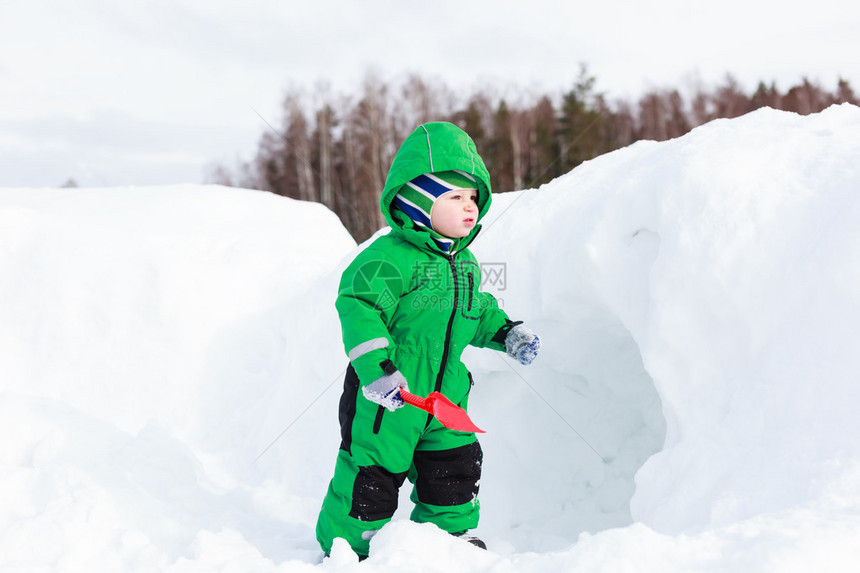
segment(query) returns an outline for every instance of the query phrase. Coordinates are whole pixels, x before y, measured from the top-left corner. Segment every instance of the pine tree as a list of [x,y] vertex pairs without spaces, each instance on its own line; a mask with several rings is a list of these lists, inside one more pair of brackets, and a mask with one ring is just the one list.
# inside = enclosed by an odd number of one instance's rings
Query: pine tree
[[595,95],[593,91],[596,79],[588,74],[586,66],[581,64],[579,75],[573,89],[563,96],[559,127],[561,168],[564,173],[585,161],[597,156],[602,148],[599,138],[602,129],[597,125],[602,119],[601,115],[590,105]]
[[493,117],[493,133],[488,150],[484,158],[488,169],[494,180],[494,190],[499,192],[515,190],[513,170],[514,153],[512,139],[511,113],[504,99],[502,98]]
[[855,95],[847,80],[839,77],[837,91],[835,98],[835,103],[849,103],[855,105],[860,105],[860,101]]
[[765,107],[769,107],[775,109],[780,109],[781,103],[781,95],[773,82],[768,86],[763,81],[759,83],[757,88],[750,99],[751,107],[757,109]]

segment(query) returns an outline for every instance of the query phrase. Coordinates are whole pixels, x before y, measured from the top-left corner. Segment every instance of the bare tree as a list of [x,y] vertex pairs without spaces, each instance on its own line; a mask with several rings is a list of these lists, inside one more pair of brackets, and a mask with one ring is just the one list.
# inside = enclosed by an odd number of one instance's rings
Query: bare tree
[[513,160],[512,166],[513,184],[513,189],[518,190],[524,189],[527,183],[526,176],[530,170],[530,166],[533,126],[532,115],[529,110],[516,109],[510,115],[511,127],[510,132]]
[[529,168],[528,185],[532,186],[549,181],[559,174],[557,168],[560,151],[559,141],[556,135],[557,129],[556,111],[550,98],[545,96],[538,100],[530,115],[532,126],[530,131],[531,143]]
[[[207,165],[204,182],[207,184],[213,184],[227,186],[234,186],[234,181],[232,172],[227,166],[222,163],[216,163]],[[73,186],[75,187],[78,185],[69,185],[69,182],[74,183],[74,179],[70,179],[63,187]]]
[[817,85],[811,82],[807,78],[803,78],[802,83],[789,89],[783,99],[783,105],[784,109],[795,112],[802,115],[806,115],[821,111],[830,105],[834,102],[834,98],[828,94]]
[[368,73],[365,78],[362,97],[352,109],[346,119],[345,132],[348,170],[352,178],[349,183],[353,186],[352,199],[352,207],[356,209],[360,219],[360,223],[353,233],[365,239],[385,224],[379,209],[379,204],[394,146],[391,134],[394,129],[387,112],[387,88],[375,74]]
[[618,149],[627,146],[635,141],[636,133],[636,120],[630,104],[624,100],[620,100],[615,103],[615,110],[611,115],[611,129],[609,143],[609,149]]
[[298,190],[298,198],[302,200],[314,201],[318,199],[314,183],[309,137],[309,125],[298,94],[293,94],[285,100],[286,117],[285,136],[289,156],[295,170]]
[[416,126],[428,122],[442,120],[450,116],[453,105],[453,97],[445,85],[440,81],[429,81],[416,74],[408,75],[401,89],[401,97],[397,101],[394,108],[395,132],[397,139],[405,138]]
[[295,172],[287,168],[288,161],[285,141],[281,135],[267,130],[260,138],[255,162],[261,189],[269,191],[279,195],[296,198],[298,197],[297,186],[295,182]]
[[331,102],[330,86],[326,83],[318,83],[315,92],[316,107],[315,118],[315,129],[312,140],[312,164],[318,176],[318,200],[331,209],[335,209],[334,168],[334,131],[336,123],[335,112]]
[[639,108],[640,126],[639,137],[642,139],[661,141],[668,139],[667,118],[667,111],[664,99],[658,91],[651,91],[643,96],[639,101]]
[[[398,97],[391,98],[391,88],[372,72],[367,74],[358,97],[332,97],[327,86],[319,85],[310,110],[301,91],[291,90],[284,98],[282,128],[270,127],[260,138],[254,163],[244,164],[241,184],[300,199],[319,201],[333,209],[358,241],[366,239],[384,223],[378,205],[391,160],[402,140],[422,122],[448,119],[471,135],[490,171],[495,191],[519,189],[545,182],[598,155],[628,145],[639,138],[662,140],[677,137],[716,117],[735,117],[764,105],[804,113],[817,112],[836,102],[859,103],[847,80],[841,79],[833,95],[806,79],[783,95],[772,84],[761,83],[750,97],[730,74],[718,88],[707,90],[696,80],[688,108],[677,89],[650,90],[633,104],[620,99],[609,106],[602,94],[594,93],[595,80],[583,64],[571,90],[564,94],[521,97],[507,89],[505,98],[492,86],[471,94],[460,104],[444,84],[412,75],[399,85]],[[221,181],[235,184],[238,180],[221,168],[216,175]]]
[[682,95],[676,90],[672,90],[665,93],[664,97],[666,101],[667,115],[667,137],[671,139],[683,135],[691,130],[691,125],[686,113]]
[[700,89],[697,89],[693,98],[691,106],[691,118],[693,126],[702,125],[713,119],[713,114],[711,110],[711,99],[705,92]]
[[735,78],[731,74],[727,74],[724,85],[718,87],[716,93],[713,98],[714,104],[714,113],[715,117],[724,118],[731,118],[740,116],[751,111],[750,101]]

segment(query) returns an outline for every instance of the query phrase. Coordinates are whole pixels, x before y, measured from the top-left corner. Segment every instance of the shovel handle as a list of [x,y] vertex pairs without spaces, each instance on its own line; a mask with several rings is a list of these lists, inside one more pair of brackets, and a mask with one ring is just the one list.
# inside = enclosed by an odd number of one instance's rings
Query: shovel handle
[[426,399],[422,397],[412,394],[401,387],[400,392],[400,396],[405,402],[417,407],[421,409],[427,410]]

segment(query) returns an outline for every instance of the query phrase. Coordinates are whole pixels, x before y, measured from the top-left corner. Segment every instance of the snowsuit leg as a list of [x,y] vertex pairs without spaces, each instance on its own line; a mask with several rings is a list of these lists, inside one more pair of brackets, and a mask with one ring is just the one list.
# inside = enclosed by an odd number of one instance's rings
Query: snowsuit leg
[[[408,477],[415,484],[410,498],[415,505],[411,515],[411,520],[419,523],[430,522],[451,533],[459,533],[477,527],[480,507],[477,496],[481,473],[482,451],[476,439],[470,443],[444,450],[420,450],[415,452],[413,464]],[[442,434],[455,434],[442,441],[447,443],[450,438],[459,438],[458,433],[443,428]]]
[[339,537],[346,539],[356,553],[363,556],[368,555],[371,535],[391,519],[397,507],[399,488],[406,476],[406,472],[393,473],[380,466],[358,466],[352,456],[341,449],[338,454],[334,476],[330,483],[318,520],[316,530],[317,538],[324,552],[329,555],[334,538]]
[[399,488],[408,476],[415,482],[413,521],[434,523],[448,532],[459,532],[476,526],[478,518],[477,486],[480,476],[480,449],[473,434],[454,432],[443,427],[433,418],[428,426],[426,413],[416,408],[406,407],[390,412],[359,395],[359,382],[354,370],[349,366],[340,403],[341,441],[334,473],[321,509],[316,528],[317,539],[325,552],[330,553],[334,537],[344,538],[358,555],[368,555],[371,534],[389,522],[397,508]]

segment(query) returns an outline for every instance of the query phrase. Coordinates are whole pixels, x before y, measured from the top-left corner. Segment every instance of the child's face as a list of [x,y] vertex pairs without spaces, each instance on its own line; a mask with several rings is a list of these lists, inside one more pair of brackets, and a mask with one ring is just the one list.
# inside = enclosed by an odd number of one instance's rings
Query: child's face
[[477,202],[477,191],[473,189],[461,189],[446,192],[437,198],[431,210],[431,223],[434,230],[444,236],[451,238],[459,238],[467,236],[472,230],[477,222],[478,211]]

